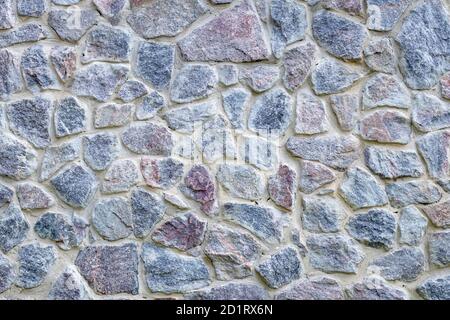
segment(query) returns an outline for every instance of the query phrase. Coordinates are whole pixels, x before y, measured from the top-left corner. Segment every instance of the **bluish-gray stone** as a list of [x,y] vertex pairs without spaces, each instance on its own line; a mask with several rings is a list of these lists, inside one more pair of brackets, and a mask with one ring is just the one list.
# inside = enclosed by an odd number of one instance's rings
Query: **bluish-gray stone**
[[249,100],[250,96],[250,92],[242,88],[234,88],[226,90],[222,93],[223,107],[233,129],[245,129],[244,118],[244,114],[246,107],[246,105]]
[[218,80],[217,75],[211,67],[204,65],[185,65],[176,75],[171,85],[170,92],[170,96],[171,100],[180,103],[185,103],[190,102],[204,98],[212,94],[216,85]]
[[16,286],[26,289],[34,288],[40,286],[44,281],[50,271],[51,267],[54,265],[57,256],[56,251],[52,246],[42,246],[38,243],[34,243],[22,246],[18,252],[18,256],[19,268],[17,278],[15,282]]
[[399,242],[405,244],[413,246],[418,246],[422,241],[425,235],[427,227],[428,221],[423,215],[416,207],[412,206],[407,207],[402,209],[401,214],[399,221],[399,227],[400,237]]
[[48,297],[49,300],[91,300],[92,298],[91,294],[87,291],[87,286],[74,266],[70,265],[61,273],[53,284],[49,292]]
[[167,104],[165,98],[161,94],[156,91],[154,91],[144,97],[141,102],[136,105],[136,110],[135,115],[138,120],[145,120],[153,118],[157,115],[159,111],[163,110]]
[[13,263],[7,258],[7,257],[0,253],[0,294],[4,292],[10,288],[13,284],[16,276]]
[[94,170],[104,170],[109,167],[112,162],[118,157],[120,145],[117,136],[112,133],[98,133],[90,135],[83,137],[83,154],[84,160],[89,167]]
[[147,94],[148,90],[144,84],[138,81],[132,80],[127,80],[121,87],[118,93],[118,98],[125,102],[130,102],[134,100]]
[[35,23],[28,23],[13,29],[11,31],[0,33],[0,48],[9,47],[18,44],[30,42],[34,42],[45,39],[47,38],[49,33],[42,25]]
[[375,276],[372,276],[365,278],[360,282],[355,283],[350,286],[345,290],[348,296],[352,300],[408,300],[408,296],[405,291],[399,288],[392,286],[388,285],[385,281]]
[[224,189],[228,191],[232,195],[230,196],[251,200],[256,200],[261,198],[264,193],[264,189],[263,178],[256,170],[251,167],[247,166],[227,164],[223,164],[219,166],[217,174],[217,179]]
[[62,137],[66,136],[80,133],[86,131],[87,124],[86,123],[87,112],[85,107],[80,104],[74,97],[66,97],[56,103],[55,110],[54,118],[55,130],[55,135],[58,137]]
[[165,213],[166,209],[162,199],[158,195],[149,192],[144,189],[139,187],[134,189],[131,194],[131,198],[132,218],[134,235],[139,238],[145,238],[150,232],[154,225],[160,221]]
[[61,40],[72,42],[77,42],[92,26],[96,24],[99,16],[98,12],[90,9],[72,8],[71,7],[66,10],[51,10],[48,14],[48,24],[58,35]]
[[184,298],[191,300],[269,300],[269,295],[265,289],[258,284],[251,282],[243,282],[235,283],[231,282],[223,285],[213,287],[209,289],[194,291],[185,295],[184,294]]
[[5,185],[1,183],[0,184],[0,208],[7,204],[11,202],[14,194],[14,192],[12,189]]
[[0,249],[3,253],[7,253],[16,246],[21,243],[26,239],[30,226],[19,207],[14,204],[10,204],[8,208],[6,208],[0,216]]
[[131,151],[138,154],[142,154],[158,156],[170,156],[174,144],[172,134],[169,130],[162,126],[160,126],[149,122],[141,124],[133,124],[122,133],[122,143]]
[[368,29],[378,31],[391,31],[411,2],[411,0],[367,0],[367,25]]
[[303,228],[311,232],[336,232],[341,229],[342,221],[346,218],[346,213],[343,207],[339,202],[339,201],[329,196],[325,196],[321,197],[317,196],[303,196],[302,203],[302,216]]
[[42,159],[39,178],[39,181],[44,181],[51,177],[55,173],[66,164],[71,161],[79,157],[81,149],[81,145],[80,140],[76,139],[57,145],[46,148]]
[[92,215],[92,225],[103,238],[109,241],[114,241],[128,237],[132,232],[132,212],[130,204],[126,198],[120,197],[114,197],[98,201],[95,205]]
[[434,203],[438,202],[442,198],[442,194],[440,190],[437,185],[430,181],[409,181],[407,182],[402,182],[390,183],[386,185],[386,192],[389,198],[390,203],[392,207],[398,208],[405,207],[409,205],[416,204],[421,204],[425,205]]
[[418,294],[427,300],[450,300],[450,275],[445,275],[438,277],[428,278],[422,283],[418,286],[416,290]]
[[125,62],[128,62],[131,49],[131,37],[129,33],[118,28],[110,27],[106,25],[101,25],[89,31],[87,34],[83,51],[81,57],[81,61],[84,63],[88,63],[94,61]]
[[18,0],[17,3],[17,11],[18,15],[22,16],[35,17],[39,17],[43,15],[46,11],[47,7],[46,2],[45,0]]
[[417,129],[423,132],[427,132],[434,131],[450,127],[450,104],[447,102],[445,102],[434,96],[427,94],[419,93],[414,96],[412,107],[412,122]]
[[33,174],[37,167],[37,155],[31,147],[17,139],[15,137],[0,130],[0,176],[5,176],[15,180],[21,180],[25,179]]
[[434,232],[429,235],[428,238],[429,257],[430,263],[441,268],[450,266],[450,232]]
[[13,94],[22,90],[22,82],[15,58],[13,54],[9,51],[5,49],[6,50],[0,50],[0,100],[8,100],[11,94]]

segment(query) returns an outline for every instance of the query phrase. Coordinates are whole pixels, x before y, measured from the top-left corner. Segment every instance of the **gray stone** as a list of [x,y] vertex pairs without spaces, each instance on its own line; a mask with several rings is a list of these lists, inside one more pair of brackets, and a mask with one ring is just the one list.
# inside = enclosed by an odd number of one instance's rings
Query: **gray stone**
[[157,89],[163,89],[167,88],[171,80],[175,54],[175,46],[166,43],[146,42],[140,42],[136,56],[135,71],[142,79]]
[[53,47],[50,53],[50,60],[59,78],[64,82],[66,82],[74,78],[77,62],[77,57],[75,48],[71,47],[63,46],[57,46]]
[[327,167],[319,163],[308,161],[303,160],[300,164],[299,185],[299,189],[303,192],[308,194],[313,192],[323,186],[332,182],[336,180],[336,176],[334,172]]
[[239,70],[238,69],[235,65],[229,64],[222,64],[224,65],[220,65],[217,67],[218,79],[221,84],[225,86],[230,86],[234,84],[238,83],[238,74]]
[[364,16],[364,7],[363,0],[321,0],[322,4],[325,8],[343,11],[351,15]]
[[131,207],[127,199],[122,197],[114,197],[98,201],[95,205],[92,215],[92,224],[97,232],[105,239],[109,241],[113,241],[126,238],[132,233],[132,212]]
[[117,95],[119,99],[125,102],[130,102],[147,94],[148,94],[148,90],[144,84],[138,81],[132,80],[127,80],[121,87]]
[[296,46],[286,51],[283,56],[283,60],[282,60],[284,69],[283,80],[284,86],[289,90],[293,91],[301,87],[305,82],[307,78],[310,74],[313,66],[315,62],[317,54],[317,46],[313,42],[307,41]]
[[22,90],[22,82],[19,71],[17,67],[15,59],[13,54],[9,51],[5,49],[6,50],[0,50],[0,100],[8,100],[10,95]]
[[7,204],[11,202],[14,194],[14,190],[5,185],[1,183],[0,184],[0,208]]
[[324,196],[320,197],[316,196],[303,196],[302,203],[302,216],[303,228],[311,232],[338,232],[342,227],[342,222],[346,217],[346,213],[339,201],[329,196]]
[[204,98],[212,94],[218,80],[216,73],[211,67],[204,65],[185,65],[176,75],[172,83],[170,90],[170,96],[171,100],[180,103],[190,102]]
[[2,293],[8,290],[13,284],[15,279],[15,275],[14,266],[7,257],[3,256],[0,252],[0,293]]
[[118,28],[110,27],[106,25],[101,25],[94,28],[87,33],[84,48],[81,57],[81,62],[86,63],[93,61],[126,62],[128,62],[131,49],[131,37],[129,33]]
[[142,124],[133,124],[122,133],[122,143],[131,151],[138,154],[161,156],[168,156],[171,154],[174,142],[173,141],[171,132],[164,127],[151,123],[146,123]]
[[190,209],[190,206],[182,199],[176,195],[164,192],[163,195],[164,200],[169,203],[173,206],[179,209],[183,210]]
[[450,201],[448,200],[435,205],[423,207],[423,211],[435,226],[443,228],[447,228],[450,227]]
[[4,254],[8,253],[12,249],[21,243],[26,239],[30,226],[28,222],[19,208],[16,205],[12,204],[7,207],[0,216],[0,249]]
[[206,120],[210,118],[218,112],[216,103],[210,102],[204,102],[206,103],[195,104],[171,110],[165,113],[163,117],[166,121],[169,127],[173,130],[178,131],[184,133],[190,133],[194,132],[194,128],[199,125]]
[[51,267],[54,265],[57,256],[56,251],[52,246],[42,246],[38,243],[34,243],[22,246],[18,252],[18,256],[19,268],[16,281],[15,282],[16,286],[26,289],[34,288],[40,286],[44,281],[50,271]]
[[263,92],[269,89],[274,86],[275,82],[279,79],[279,69],[277,66],[269,65],[260,65],[258,66],[241,69],[239,76],[240,82],[244,83],[250,87],[254,91],[258,93]]
[[411,2],[411,0],[367,0],[367,28],[372,30],[381,31],[388,31],[392,30],[399,19]]
[[17,20],[15,13],[15,2],[11,0],[0,0],[0,4],[3,10],[1,10],[0,15],[0,29],[5,30],[3,29],[8,29],[12,28],[16,24]]
[[99,171],[104,170],[109,167],[112,162],[118,157],[120,147],[118,138],[114,134],[110,133],[98,133],[83,137],[83,157],[85,162],[91,169]]
[[222,115],[215,115],[203,123],[201,135],[196,139],[197,145],[201,146],[202,160],[206,163],[212,163],[218,160],[222,160],[228,159],[232,160],[236,159],[237,154],[234,133],[228,128],[228,123]]
[[434,232],[429,235],[428,238],[429,257],[430,263],[438,267],[448,267],[450,264],[450,232]]
[[356,125],[359,109],[359,98],[357,95],[345,94],[341,94],[339,95],[334,95],[330,97],[330,104],[331,108],[335,115],[338,123],[340,127],[343,131],[352,131]]
[[147,285],[152,292],[171,293],[181,293],[197,289],[208,286],[210,282],[210,277],[208,269],[202,259],[198,258],[189,257],[174,253],[166,249],[160,248],[150,243],[144,243],[142,247],[142,252],[141,257],[144,263],[145,273],[145,278]]
[[414,177],[416,178],[422,176],[424,172],[423,166],[416,152],[412,150],[398,150],[372,146],[368,146],[364,151],[364,157],[365,163],[370,170],[381,177],[387,179],[393,179],[403,177]]
[[163,202],[163,201],[158,195],[149,192],[142,188],[138,187],[133,190],[131,194],[131,198],[132,218],[134,235],[139,238],[145,238],[150,232],[154,225],[162,219],[166,211],[166,207]]
[[247,62],[265,60],[269,57],[269,52],[264,37],[263,30],[258,15],[253,6],[248,0],[242,0],[240,3],[228,9],[221,11],[219,15],[201,26],[195,29],[184,38],[178,42],[182,57],[185,61],[207,61],[230,62]]
[[29,141],[34,147],[42,149],[50,145],[51,143],[50,130],[51,114],[52,108],[51,103],[49,100],[38,97],[33,99],[24,99],[8,104],[7,109],[7,115],[11,131]]
[[184,295],[184,298],[191,300],[269,300],[269,295],[265,289],[258,284],[250,282],[246,282],[232,283],[234,282],[222,285],[213,287],[209,289],[195,291]]
[[73,214],[70,216],[58,213],[48,212],[39,217],[34,227],[35,234],[44,239],[48,239],[56,242],[59,247],[63,250],[69,250],[75,247],[79,247],[85,238],[87,233],[89,224],[83,218]]
[[139,290],[138,271],[138,264],[139,266],[137,247],[135,243],[127,243],[120,246],[88,246],[80,250],[76,258],[75,263],[79,270],[81,275],[86,279],[89,284],[97,293],[107,295],[112,294],[125,293],[137,295]]
[[450,147],[450,131],[440,131],[438,132],[429,133],[420,137],[416,139],[416,144],[420,154],[424,159],[427,166],[428,172],[431,177],[439,179],[446,177],[449,175],[448,169],[450,165],[450,161],[447,154]]
[[0,175],[16,180],[21,180],[25,179],[33,174],[37,167],[37,155],[33,149],[16,138],[0,129]]
[[363,252],[353,239],[340,234],[334,235],[323,234],[325,235],[313,235],[307,238],[306,244],[309,250],[309,261],[312,267],[327,273],[332,273],[336,272],[345,273],[356,273],[359,265],[365,257]]
[[409,119],[402,113],[395,111],[380,110],[367,115],[359,121],[359,133],[362,138],[368,141],[374,141],[382,143],[387,143],[408,144],[411,138],[412,131]]
[[97,11],[88,9],[74,8],[71,7],[66,10],[51,10],[48,14],[48,24],[58,35],[60,39],[74,43],[81,39],[86,32],[97,22],[99,15]]
[[367,171],[359,167],[354,167],[347,170],[344,179],[339,187],[339,193],[344,199],[353,209],[357,209],[385,205],[388,201],[388,197],[381,184]]
[[169,189],[176,185],[181,179],[183,175],[183,163],[179,161],[172,158],[156,159],[152,159],[148,157],[142,157],[140,164],[142,174],[147,185],[148,185],[154,188]]
[[79,164],[74,164],[62,171],[50,180],[50,183],[55,190],[58,197],[67,204],[75,208],[85,208],[89,204],[97,189],[97,183],[95,175],[93,172],[84,166]]
[[61,273],[53,284],[48,295],[48,300],[91,300],[92,298],[91,294],[89,293],[86,285],[82,279],[80,275],[74,266],[70,265]]
[[428,132],[450,127],[450,104],[443,101],[434,96],[421,93],[417,93],[414,98],[412,105],[412,121],[415,127],[419,130],[423,132]]
[[108,19],[111,23],[112,25],[116,25],[120,22],[121,18],[121,12],[125,6],[126,1],[124,0],[93,0],[93,2],[97,9],[101,14],[103,16]]
[[441,94],[442,97],[446,99],[450,99],[450,72],[448,72],[441,78],[440,82]]
[[403,244],[414,246],[418,246],[422,241],[425,235],[427,227],[428,221],[422,214],[418,209],[413,206],[409,206],[401,210],[401,215],[399,221],[399,227],[400,237],[399,242]]
[[378,107],[392,107],[406,109],[411,105],[411,101],[409,93],[406,87],[400,80],[393,76],[379,73],[368,80],[365,84],[362,95],[363,109],[370,109]]
[[422,297],[427,300],[450,300],[450,275],[444,275],[441,277],[435,277],[426,279],[423,283],[418,286],[416,290],[418,294]]
[[39,181],[44,181],[51,177],[55,173],[66,164],[71,161],[79,157],[81,149],[81,144],[79,140],[72,140],[56,146],[52,146],[45,149],[45,152],[43,156],[40,170]]
[[256,200],[261,198],[264,193],[264,189],[263,178],[256,170],[249,166],[226,164],[220,164],[217,174],[217,179],[223,188],[230,193],[231,196],[250,200]]
[[239,151],[240,157],[246,164],[250,164],[259,169],[264,170],[274,170],[276,165],[278,161],[278,153],[277,146],[268,140],[258,136],[242,136],[242,139],[240,141],[240,149]]
[[85,107],[80,104],[74,97],[66,97],[56,103],[55,110],[54,118],[55,130],[55,136],[60,137],[77,134],[86,131],[87,124],[86,123],[87,112]]
[[54,206],[55,202],[52,196],[42,188],[40,186],[30,183],[23,183],[16,186],[16,191],[19,202],[21,209],[45,209]]
[[408,296],[405,291],[399,288],[389,285],[384,281],[374,276],[364,278],[361,282],[355,283],[350,286],[345,290],[348,297],[352,300],[408,300]]
[[373,38],[366,46],[364,49],[364,60],[367,66],[373,70],[390,74],[395,73],[396,69],[397,61],[393,44],[390,38]]
[[383,209],[372,209],[364,213],[359,213],[351,216],[347,224],[346,229],[351,236],[360,242],[370,247],[377,248],[383,248],[387,250],[393,247],[395,241],[397,224],[395,216],[390,211]]
[[67,6],[79,3],[82,0],[51,0],[51,2],[57,5],[66,6]]
[[28,23],[13,29],[13,30],[7,32],[3,32],[0,36],[0,48],[9,47],[18,44],[30,42],[34,42],[48,38],[48,32],[42,25],[34,23]]
[[153,92],[144,97],[140,103],[136,105],[136,110],[135,115],[138,120],[145,120],[150,119],[156,116],[159,111],[166,107],[166,103],[165,99],[161,94],[154,90]]
[[249,91],[245,89],[241,88],[234,88],[226,90],[222,94],[223,108],[228,118],[233,129],[244,129],[245,125],[244,123],[246,106],[249,100],[251,95]]
[[440,190],[433,182],[429,181],[409,181],[407,182],[401,182],[391,183],[386,185],[386,192],[389,198],[390,203],[392,207],[398,208],[405,207],[409,205],[416,204],[430,204],[438,202],[441,198],[442,194]]
[[18,15],[22,16],[35,17],[39,17],[43,15],[46,11],[46,2],[43,0],[18,0],[17,3],[17,11]]
[[102,185],[102,192],[107,194],[124,192],[129,191],[131,187],[135,185],[138,181],[139,177],[139,170],[135,163],[132,160],[124,159],[114,161],[106,171]]
[[107,104],[98,107],[95,109],[94,124],[95,128],[120,127],[125,125],[131,122],[132,115],[133,111],[133,105],[131,104],[117,105],[119,104]]
[[212,3],[217,4],[227,4],[232,2],[234,0],[210,0]]
[[343,290],[340,285],[337,281],[331,278],[325,277],[314,277],[309,279],[307,278],[299,280],[293,283],[290,287],[279,292],[275,297],[276,300],[344,300],[344,295]]
[[324,103],[319,99],[313,95],[309,94],[301,93],[297,93],[296,118],[296,122],[294,130],[296,134],[308,134],[308,135],[320,133],[328,131],[329,127],[328,119]]
[[287,165],[280,165],[277,172],[273,175],[269,176],[268,181],[268,192],[271,199],[274,203],[286,209],[291,210],[293,209],[295,202],[295,198],[297,186],[297,179],[296,172]]

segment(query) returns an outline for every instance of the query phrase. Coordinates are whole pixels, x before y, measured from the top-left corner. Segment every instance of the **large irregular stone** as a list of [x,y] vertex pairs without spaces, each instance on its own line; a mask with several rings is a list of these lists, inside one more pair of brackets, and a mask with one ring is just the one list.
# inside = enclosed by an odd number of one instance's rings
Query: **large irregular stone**
[[331,278],[318,276],[320,277],[307,278],[299,280],[293,283],[290,287],[279,292],[275,297],[276,300],[344,300],[344,295],[343,290],[337,281]]
[[142,124],[133,124],[122,133],[122,143],[131,151],[138,154],[161,156],[168,156],[171,154],[173,146],[172,134],[164,127],[151,123],[146,123]]
[[434,232],[429,235],[428,239],[429,257],[430,263],[438,267],[448,267],[450,264],[450,232]]
[[258,136],[242,136],[240,143],[240,147],[239,154],[241,159],[247,164],[253,165],[255,167],[261,170],[274,170],[276,165],[278,161],[278,153],[277,146],[273,143],[268,140]]
[[84,160],[89,167],[94,170],[104,170],[118,157],[119,151],[119,141],[116,135],[112,133],[98,133],[90,135],[83,137],[83,154]]
[[5,185],[0,183],[0,208],[9,203],[12,201],[14,193],[13,189]]
[[5,49],[6,50],[0,50],[0,100],[8,100],[10,95],[20,91],[22,88],[22,82],[18,68],[13,54],[9,51]]
[[16,191],[20,206],[23,209],[45,209],[54,206],[55,202],[52,196],[42,188],[36,184],[28,183],[23,183],[16,186]]
[[332,182],[336,179],[335,173],[327,167],[319,163],[303,160],[305,161],[301,161],[300,167],[299,182],[298,184],[301,191],[308,194],[313,192],[323,186]]
[[143,157],[140,163],[141,171],[146,183],[150,186],[156,188],[169,189],[176,185],[181,179],[183,175],[183,163],[177,160],[172,158],[156,159],[152,159],[147,157]]
[[410,120],[401,113],[394,111],[380,110],[382,111],[377,111],[370,114],[361,119],[359,123],[359,133],[364,140],[380,142],[381,143],[387,143],[408,144],[411,138],[412,128],[411,130]]
[[261,198],[264,193],[264,186],[262,177],[256,170],[251,167],[247,166],[228,164],[220,164],[217,174],[217,179],[224,189],[228,191],[232,195],[230,196],[251,200],[256,200]]
[[420,154],[424,159],[427,166],[428,172],[431,177],[438,179],[448,177],[449,174],[450,162],[448,154],[450,147],[450,131],[441,131],[437,132],[429,133],[416,139],[416,144]]
[[429,181],[409,181],[407,182],[401,182],[391,183],[386,185],[386,192],[389,198],[390,203],[392,207],[398,208],[405,207],[409,205],[416,204],[430,204],[438,202],[441,198],[442,194],[440,190],[433,182]]
[[98,12],[94,10],[77,8],[69,8],[66,10],[51,10],[48,14],[48,24],[58,35],[61,40],[72,42],[77,42],[92,26],[96,24],[99,16]]
[[287,89],[293,91],[297,89],[303,85],[310,74],[311,70],[316,59],[317,53],[317,47],[314,43],[307,41],[296,46],[290,49],[284,53],[282,62],[284,67],[283,82]]
[[412,121],[415,127],[419,130],[423,132],[428,132],[450,127],[450,104],[442,101],[436,97],[428,94],[419,93],[415,95],[412,106]]
[[346,212],[340,203],[332,197],[328,196],[319,197],[317,196],[304,196],[302,200],[302,216],[303,228],[311,232],[336,232],[341,229],[342,223],[346,216]]
[[217,75],[211,67],[204,65],[193,64],[195,65],[185,65],[176,75],[172,83],[170,90],[170,96],[171,100],[180,103],[185,103],[190,102],[204,98],[212,94],[218,80]]
[[144,84],[138,81],[134,80],[127,80],[121,87],[117,95],[119,99],[125,102],[130,102],[147,94],[148,90]]
[[328,131],[329,125],[325,106],[323,102],[319,99],[313,95],[302,93],[297,94],[296,117],[296,122],[294,130],[296,134],[308,134],[308,135],[320,133]]
[[399,243],[406,244],[412,246],[418,246],[422,241],[425,235],[427,227],[428,221],[422,214],[418,209],[413,206],[409,206],[401,210],[401,215],[399,221],[399,230],[400,236]]
[[145,275],[145,279],[148,287],[152,292],[171,293],[181,293],[197,289],[208,286],[210,282],[210,277],[208,269],[206,265],[201,258],[194,258],[174,253],[167,249],[163,249],[150,243],[144,243],[142,247],[142,252],[141,257],[144,263]]
[[411,0],[367,0],[367,27],[372,30],[379,31],[388,31],[392,30],[395,25],[400,18],[403,13],[411,2]]
[[0,250],[4,253],[8,253],[8,252],[26,239],[30,226],[28,222],[19,208],[16,205],[12,204],[7,207],[0,216]]
[[35,45],[26,49],[22,55],[21,60],[21,67],[26,86],[32,93],[36,94],[42,90],[49,89],[58,89],[59,85],[53,72],[50,67],[49,61],[44,52],[42,45]]
[[125,62],[128,62],[131,49],[131,37],[129,33],[120,29],[110,27],[106,25],[101,25],[88,32],[86,38],[81,60],[84,64],[93,61]]
[[423,208],[423,211],[435,226],[442,228],[449,228],[450,226],[450,201],[448,200],[432,206],[427,206]]
[[244,278],[252,275],[252,263],[261,256],[261,246],[255,241],[253,237],[248,234],[218,225],[215,225],[209,229],[205,242],[205,246],[204,250],[206,255],[211,259],[215,270],[216,277],[220,280],[228,280],[238,278]]
[[397,64],[397,60],[393,44],[390,38],[373,38],[367,45],[364,49],[364,60],[367,66],[373,70],[390,74],[395,73]]
[[214,61],[245,62],[264,60],[269,57],[269,52],[264,37],[263,30],[258,15],[253,6],[248,0],[243,0],[231,8],[221,11],[219,15],[203,25],[195,29],[180,41],[178,43],[181,53],[183,59],[189,61]]
[[250,87],[254,91],[258,93],[263,92],[273,87],[275,83],[279,78],[279,69],[277,66],[269,65],[259,65],[253,67],[241,69],[239,76],[240,81],[244,83]]
[[364,109],[370,109],[378,107],[392,107],[404,109],[410,108],[411,100],[408,90],[398,78],[381,73],[379,73],[368,80],[363,88],[362,101]]
[[15,273],[14,266],[7,257],[3,256],[0,252],[0,294],[6,291],[13,285],[15,278]]
[[43,156],[40,170],[39,181],[44,181],[51,177],[55,173],[67,163],[79,157],[81,149],[81,144],[79,140],[72,140],[56,146],[52,146],[45,149],[45,152]]
[[35,234],[44,239],[48,239],[56,242],[59,247],[63,250],[69,250],[75,247],[79,247],[86,236],[89,224],[83,218],[73,214],[70,216],[58,213],[48,212],[39,217],[34,227]]
[[106,295],[113,294],[126,293],[135,295],[139,292],[138,269],[138,264],[139,266],[137,247],[135,243],[127,243],[120,246],[88,246],[80,250],[76,258],[75,263],[79,270],[81,275],[86,279],[89,284],[97,293]]
[[416,290],[418,294],[422,297],[427,300],[450,300],[450,275],[444,275],[441,277],[437,277],[429,278],[419,285]]
[[46,2],[43,0],[18,0],[17,3],[17,11],[18,15],[22,16],[35,17],[39,17],[43,15],[46,11],[47,9]]
[[165,98],[161,94],[154,90],[153,92],[145,96],[140,103],[136,105],[136,110],[135,115],[138,120],[145,120],[150,119],[155,117],[159,111],[166,107],[167,104]]
[[126,198],[120,197],[114,197],[98,201],[95,205],[92,215],[92,224],[96,231],[105,239],[109,241],[113,241],[125,238],[132,234],[132,212],[130,204]]
[[74,97],[66,97],[56,103],[55,110],[54,118],[55,130],[55,136],[60,137],[77,134],[86,131],[87,124],[86,123],[87,112],[85,107],[80,104]]
[[360,282],[354,283],[345,290],[348,297],[352,300],[408,300],[408,296],[405,291],[399,288],[389,285],[384,281],[374,276],[369,277],[365,278]]
[[132,191],[131,196],[132,219],[134,235],[139,238],[145,238],[150,232],[154,225],[162,219],[166,211],[166,207],[162,199],[158,195],[151,193],[140,187],[137,187]]
[[3,29],[8,29],[12,28],[16,24],[17,20],[15,13],[15,2],[11,0],[2,0],[0,1],[2,9],[0,13],[0,29],[5,30]]
[[95,128],[118,127],[123,126],[131,122],[131,119],[133,111],[133,105],[131,104],[117,105],[119,104],[107,104],[98,107],[95,109],[94,126]]
[[450,47],[450,38],[447,36],[450,32],[450,24],[449,15],[442,0],[421,1],[409,14],[404,21],[400,31],[396,36],[401,52],[400,68],[404,76],[406,84],[413,89],[430,89],[438,82],[440,77],[446,70],[450,69],[450,63],[448,58]]
[[50,100],[38,97],[33,99],[24,99],[8,104],[7,109],[7,115],[11,131],[19,136],[24,138],[31,143],[35,147],[41,149],[51,145],[50,128],[52,106]]
[[269,195],[273,202],[282,207],[291,211],[294,206],[296,190],[297,186],[297,179],[296,172],[287,165],[280,165],[277,172],[269,177],[268,182],[268,191]]
[[132,160],[126,159],[120,159],[122,160],[117,160],[112,163],[106,172],[104,178],[102,185],[102,192],[107,194],[125,192],[127,191],[138,182],[139,176],[139,170],[136,164]]
[[34,23],[28,23],[13,29],[13,30],[7,32],[3,32],[0,36],[0,48],[9,47],[18,44],[30,42],[34,42],[48,38],[48,32],[42,25]]
[[344,199],[353,209],[357,209],[384,205],[388,203],[388,198],[381,184],[367,171],[359,167],[353,167],[346,171],[344,179],[339,187],[339,193]]
[[322,4],[325,8],[330,9],[345,11],[347,13],[351,15],[364,16],[364,9],[363,0],[321,0]]
[[74,77],[77,64],[77,57],[75,48],[66,46],[56,46],[51,49],[50,55],[50,60],[52,64],[55,71],[60,79],[64,82],[70,81]]
[[[121,12],[125,5],[126,1],[124,0],[93,0],[93,2],[97,9],[101,14],[103,16],[108,19],[111,23],[111,24],[115,25],[119,23],[121,18]],[[70,0],[68,1],[72,1],[74,0]]]
[[332,273],[336,272],[345,273],[356,273],[359,265],[365,257],[363,252],[353,239],[343,235],[327,235],[313,235],[307,238],[306,242],[309,252],[309,260],[312,267],[327,273]]
[[86,285],[81,276],[73,265],[69,265],[58,277],[53,284],[49,292],[48,297],[49,300],[91,300],[92,296],[89,292]]
[[73,164],[58,174],[49,181],[55,190],[58,197],[67,204],[75,208],[85,208],[89,204],[97,189],[97,183],[95,175],[93,172],[84,166],[79,164]]
[[372,268],[384,278],[391,281],[398,280],[407,282],[411,282],[417,279],[424,271],[425,257],[421,249],[410,247],[404,247],[383,256],[377,258],[370,263],[369,268]]
[[265,289],[258,284],[250,282],[244,282],[235,283],[231,282],[223,285],[212,287],[214,288],[208,289],[195,291],[187,294],[183,297],[189,300],[269,300],[269,295]]
[[250,98],[250,92],[242,88],[233,88],[222,92],[223,108],[228,118],[233,129],[244,129],[245,127],[244,121],[246,105]]
[[33,174],[37,167],[37,155],[33,149],[16,138],[0,129],[0,176],[4,176],[16,180],[21,180],[25,179]]
[[185,133],[190,133],[194,132],[194,128],[199,126],[205,121],[213,116],[218,113],[217,106],[214,102],[208,102],[203,103],[195,104],[171,110],[165,113],[163,117],[166,121],[170,129],[180,132]]
[[357,95],[347,94],[341,94],[339,95],[334,95],[330,97],[330,104],[331,108],[335,115],[338,123],[340,127],[343,131],[352,131],[356,125],[359,109],[359,98]]

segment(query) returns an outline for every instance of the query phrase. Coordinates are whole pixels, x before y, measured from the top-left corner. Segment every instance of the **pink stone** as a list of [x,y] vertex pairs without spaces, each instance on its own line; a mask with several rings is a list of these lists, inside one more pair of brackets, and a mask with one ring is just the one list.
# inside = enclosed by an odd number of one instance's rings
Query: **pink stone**
[[359,128],[360,133],[363,139],[370,141],[376,141],[382,143],[394,143],[405,144],[409,143],[411,136],[411,129],[410,120],[401,113],[392,111],[377,111],[367,116],[360,121]]
[[201,210],[205,213],[209,215],[215,214],[217,210],[216,195],[216,188],[214,184],[213,180],[208,171],[204,166],[200,165],[194,165],[188,173],[184,180],[185,186],[181,188],[181,191],[185,193],[189,197],[202,204],[201,205]]
[[427,206],[423,208],[424,212],[433,223],[435,226],[440,227],[446,228],[450,226],[450,200],[431,206]]
[[286,165],[280,165],[280,166],[276,174],[269,177],[268,184],[268,188],[269,194],[272,200],[278,205],[289,210],[293,208],[295,198],[296,180],[296,175],[295,171],[291,169]]
[[440,82],[441,86],[441,93],[442,97],[446,99],[450,99],[450,72],[448,73],[447,73],[442,77]]

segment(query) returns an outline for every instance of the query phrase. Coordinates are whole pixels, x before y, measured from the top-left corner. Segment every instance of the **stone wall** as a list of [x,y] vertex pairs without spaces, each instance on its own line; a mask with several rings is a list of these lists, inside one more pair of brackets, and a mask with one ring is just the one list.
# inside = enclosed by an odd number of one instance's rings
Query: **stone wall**
[[450,29],[448,0],[204,0],[0,0],[0,207],[0,299],[152,299],[157,298],[348,299],[450,299],[450,123]]

